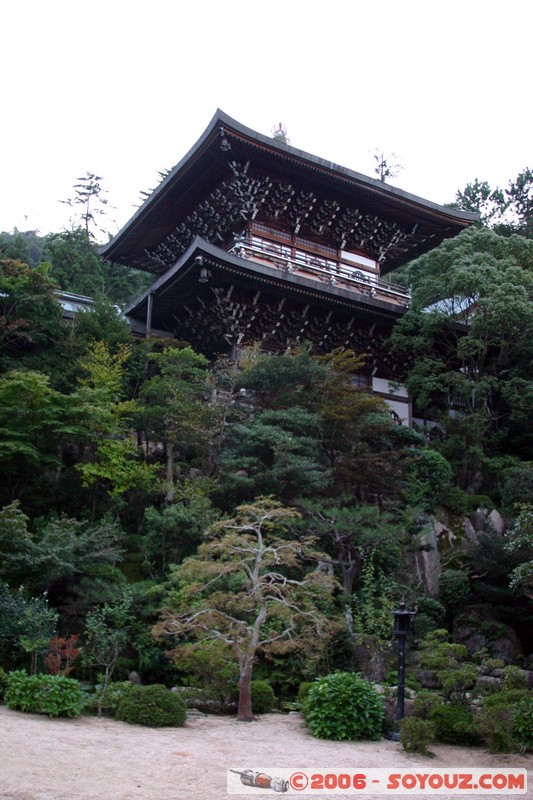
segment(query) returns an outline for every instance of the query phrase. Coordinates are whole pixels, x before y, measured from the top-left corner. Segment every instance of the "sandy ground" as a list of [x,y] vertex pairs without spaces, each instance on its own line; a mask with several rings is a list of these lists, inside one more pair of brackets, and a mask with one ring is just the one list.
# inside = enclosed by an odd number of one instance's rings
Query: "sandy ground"
[[[405,753],[398,743],[385,740],[375,743],[343,743],[317,740],[307,732],[299,715],[266,714],[253,723],[240,723],[234,718],[191,715],[184,728],[150,729],[128,725],[113,720],[84,717],[74,720],[54,719],[12,711],[0,706],[0,799],[5,800],[167,800],[227,800],[238,795],[227,795],[226,770],[232,767],[263,769],[267,766],[296,769],[306,767],[343,767],[362,772],[366,767],[431,771],[443,767],[531,768],[533,760],[527,755],[492,755],[481,749],[467,749],[443,745],[434,747],[435,757],[431,759]],[[254,788],[255,797],[312,797],[309,793],[284,795]],[[366,792],[346,794],[311,795],[324,798],[370,798]],[[526,797],[533,798],[533,773],[529,773],[531,788]],[[508,799],[510,795],[500,792],[499,797]],[[427,795],[411,795],[420,799]]]

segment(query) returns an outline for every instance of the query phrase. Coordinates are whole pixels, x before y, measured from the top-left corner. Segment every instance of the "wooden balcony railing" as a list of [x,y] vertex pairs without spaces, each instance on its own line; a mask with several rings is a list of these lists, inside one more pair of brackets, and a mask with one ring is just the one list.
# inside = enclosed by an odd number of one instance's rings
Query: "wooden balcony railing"
[[336,285],[373,298],[405,307],[409,305],[410,297],[408,290],[403,287],[378,279],[377,275],[351,264],[325,256],[295,248],[288,244],[273,242],[255,236],[251,238],[243,236],[239,238],[228,248],[228,252],[243,258],[272,266],[282,271],[313,278],[329,285]]

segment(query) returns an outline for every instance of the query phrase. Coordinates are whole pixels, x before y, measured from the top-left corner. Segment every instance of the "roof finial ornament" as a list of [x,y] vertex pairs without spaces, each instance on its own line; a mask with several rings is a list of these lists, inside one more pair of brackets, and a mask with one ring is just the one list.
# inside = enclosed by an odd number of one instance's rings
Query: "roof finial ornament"
[[272,135],[274,139],[281,142],[285,144],[289,144],[290,140],[287,135],[287,131],[282,122],[281,121],[276,129],[275,125],[272,130]]

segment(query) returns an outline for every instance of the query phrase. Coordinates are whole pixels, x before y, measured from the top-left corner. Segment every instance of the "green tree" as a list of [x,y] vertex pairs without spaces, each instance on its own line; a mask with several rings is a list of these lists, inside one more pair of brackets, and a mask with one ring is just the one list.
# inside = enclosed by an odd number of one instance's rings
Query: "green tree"
[[42,265],[32,270],[27,264],[17,261],[2,259],[0,263],[0,368],[5,369],[15,366],[21,359],[31,357],[37,353],[42,357],[43,352],[57,346],[61,336],[61,308],[54,294],[54,286],[49,277],[46,266]]
[[465,210],[478,212],[480,216],[480,224],[491,227],[500,235],[520,234],[529,238],[533,238],[533,171],[529,168],[524,168],[514,180],[509,180],[507,189],[493,188],[485,181],[480,181],[476,178],[474,182],[467,184],[464,190],[457,192],[453,206]]
[[29,654],[31,660],[30,669],[33,675],[37,672],[38,658],[47,652],[50,639],[54,636],[59,615],[55,610],[50,608],[46,594],[28,598],[21,588],[13,590],[0,578],[0,662],[10,668],[15,664],[20,664],[23,658],[23,654]]
[[[77,217],[81,220],[83,229],[88,239],[94,239],[97,233],[108,235],[106,229],[102,227],[103,217],[107,214],[109,203],[105,196],[107,193],[100,182],[104,179],[92,172],[86,171],[83,176],[79,177],[74,185],[74,196],[62,202],[75,210]],[[75,218],[74,224],[78,223]]]
[[17,501],[0,510],[0,572],[4,580],[13,587],[22,586],[32,591],[49,589],[54,581],[90,570],[99,564],[115,564],[122,559],[119,544],[121,533],[117,525],[103,521],[94,524],[64,517],[35,521],[32,531],[29,519],[22,511]]
[[327,561],[337,575],[342,589],[341,600],[344,617],[350,633],[354,632],[354,607],[353,597],[366,564],[372,563],[373,567],[390,574],[400,561],[403,528],[393,514],[382,511],[378,506],[362,505],[355,505],[351,499],[343,497],[314,501],[308,500],[302,503],[305,526],[310,533],[318,537],[323,548],[330,555]]
[[238,506],[235,517],[214,524],[207,533],[208,540],[199,547],[197,554],[175,569],[173,576],[176,590],[170,594],[168,606],[156,631],[159,636],[196,637],[199,641],[220,640],[229,646],[239,666],[239,696],[238,719],[248,721],[253,719],[250,688],[256,654],[282,646],[287,650],[295,648],[302,636],[317,637],[328,625],[324,612],[327,608],[333,583],[328,576],[316,570],[317,555],[312,539],[301,540],[288,536],[288,530],[298,515],[296,511],[268,498],[258,498],[254,504]]
[[420,415],[439,423],[446,436],[442,444],[435,444],[454,466],[460,486],[479,493],[487,470],[487,458],[500,454],[505,434],[512,436],[533,411],[533,386],[528,366],[533,356],[532,342],[533,310],[533,243],[521,236],[505,238],[485,229],[471,229],[420,258],[412,266],[413,294],[411,308],[396,327],[393,337],[398,351],[412,358],[406,382]]
[[202,538],[203,531],[213,523],[218,515],[209,498],[215,487],[215,482],[209,479],[199,478],[195,480],[186,479],[177,484],[172,502],[161,509],[152,506],[146,507],[142,528],[142,542],[141,547],[147,568],[153,577],[165,575],[170,565],[180,563],[184,558],[193,554]]
[[0,259],[9,259],[27,264],[32,268],[37,267],[41,261],[41,254],[44,242],[44,238],[38,235],[37,231],[19,231],[15,228],[11,233],[4,232],[0,233]]
[[285,501],[290,501],[299,496],[308,496],[324,490],[329,484],[331,475],[324,455],[316,445],[320,437],[321,417],[297,406],[289,410],[271,410],[262,412],[245,424],[236,424],[231,431],[227,445],[220,458],[220,471],[221,489],[230,499],[238,501],[261,494],[275,494]]
[[58,287],[68,292],[94,297],[102,297],[105,293],[106,276],[104,263],[99,256],[97,247],[83,227],[79,227],[71,230],[48,235],[41,258],[50,264],[50,278],[54,280]]
[[110,603],[106,603],[102,606],[92,611],[87,615],[82,654],[82,660],[85,666],[92,668],[100,668],[104,670],[101,690],[98,697],[98,717],[101,717],[105,696],[116,666],[117,660],[127,644],[129,632],[133,620],[132,597],[131,593],[126,591],[122,597]]
[[150,490],[155,480],[155,469],[139,458],[141,454],[131,436],[131,424],[136,407],[134,402],[123,399],[125,378],[123,365],[129,356],[130,350],[128,346],[118,346],[116,353],[111,353],[105,342],[94,342],[82,362],[86,374],[80,381],[80,385],[72,397],[89,432],[89,440],[93,445],[93,459],[77,465],[85,486],[101,484],[112,497],[117,498],[130,489]]
[[42,252],[42,261],[49,263],[50,277],[62,290],[99,299],[107,298],[110,302],[124,304],[148,287],[151,278],[144,273],[109,263],[101,258],[97,244],[84,227],[76,227],[72,229],[50,234],[46,239]]
[[135,419],[137,429],[141,431],[148,450],[150,443],[164,442],[166,465],[165,474],[165,501],[170,504],[176,491],[177,465],[178,461],[193,462],[198,468],[206,463],[209,450],[209,438],[213,414],[208,402],[212,388],[207,370],[208,362],[204,356],[196,353],[189,347],[180,348],[168,347],[161,352],[153,352],[149,357],[157,365],[158,373],[146,381],[140,390],[138,409]]
[[505,549],[521,558],[521,562],[512,570],[510,585],[513,590],[528,597],[533,600],[533,503],[523,505],[513,527],[506,533]]
[[29,370],[13,370],[0,379],[0,468],[3,474],[4,494],[10,501],[28,493],[30,486],[35,486],[36,482],[55,484],[62,467],[61,446],[67,440],[80,434],[82,428],[76,418],[75,404],[72,399],[51,388],[48,376]]

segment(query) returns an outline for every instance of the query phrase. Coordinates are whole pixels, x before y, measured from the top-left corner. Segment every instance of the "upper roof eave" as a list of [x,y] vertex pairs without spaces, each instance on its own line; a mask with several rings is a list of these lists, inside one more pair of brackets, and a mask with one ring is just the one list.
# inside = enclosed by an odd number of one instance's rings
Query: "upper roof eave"
[[446,218],[459,228],[468,226],[479,220],[478,213],[456,210],[430,201],[378,180],[316,156],[255,131],[232,118],[218,108],[209,124],[196,142],[178,163],[152,192],[118,233],[106,244],[100,248],[101,254],[112,261],[114,256],[120,256],[120,250],[128,238],[135,238],[135,229],[141,221],[147,222],[181,178],[198,159],[213,139],[220,135],[220,129],[223,128],[226,134],[233,135],[286,157],[294,159],[307,166],[328,174],[332,177],[346,182],[404,206],[415,207],[432,215]]

